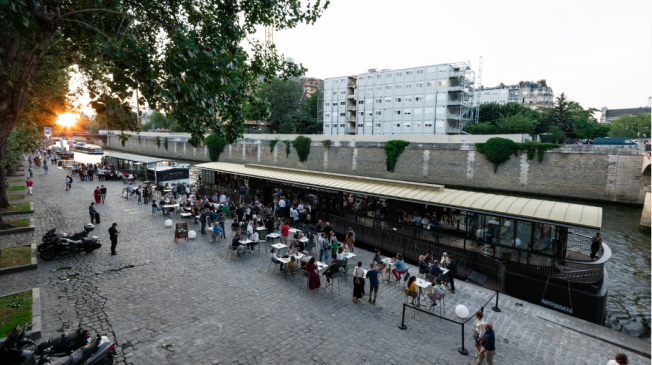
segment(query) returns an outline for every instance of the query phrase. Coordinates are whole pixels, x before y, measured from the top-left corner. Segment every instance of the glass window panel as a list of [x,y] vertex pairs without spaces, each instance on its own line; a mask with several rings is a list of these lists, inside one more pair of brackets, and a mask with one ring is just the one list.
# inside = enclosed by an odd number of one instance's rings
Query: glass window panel
[[535,223],[533,240],[531,246],[531,251],[539,252],[550,255],[553,255],[554,250],[553,249],[554,246],[555,232],[556,227],[552,225],[548,224],[540,223]]
[[517,221],[516,228],[516,234],[515,247],[524,250],[528,250],[530,246],[532,237],[532,222]]
[[500,218],[500,226],[498,239],[498,243],[502,245],[507,246],[514,247],[514,235],[515,229],[514,220],[507,218]]

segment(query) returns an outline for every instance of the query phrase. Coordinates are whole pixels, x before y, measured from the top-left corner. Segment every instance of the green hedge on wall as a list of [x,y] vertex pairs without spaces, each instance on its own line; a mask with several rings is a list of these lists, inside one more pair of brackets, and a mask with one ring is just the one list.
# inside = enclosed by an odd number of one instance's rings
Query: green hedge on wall
[[270,140],[269,143],[270,148],[270,152],[273,153],[273,151],[276,145],[279,141],[279,139],[272,139],[274,140]]
[[499,165],[509,160],[512,154],[518,156],[520,151],[527,151],[527,160],[528,162],[534,158],[535,152],[538,152],[538,160],[540,164],[543,160],[545,151],[553,149],[559,148],[559,145],[551,143],[530,142],[518,143],[511,140],[499,137],[490,138],[486,143],[475,143],[477,151],[485,155],[488,161],[492,162],[494,165],[494,172],[496,173]]
[[405,149],[410,143],[406,141],[400,140],[392,140],[387,142],[386,142],[384,146],[384,150],[386,155],[386,170],[389,172],[394,172],[395,167],[398,157],[402,154]]
[[214,133],[207,137],[205,141],[209,154],[210,159],[214,162],[218,161],[219,157],[223,153],[225,145],[228,145],[228,141],[223,137],[219,137]]
[[304,162],[307,160],[310,150],[311,138],[303,136],[298,136],[293,142],[292,144],[296,150],[299,158],[299,162]]

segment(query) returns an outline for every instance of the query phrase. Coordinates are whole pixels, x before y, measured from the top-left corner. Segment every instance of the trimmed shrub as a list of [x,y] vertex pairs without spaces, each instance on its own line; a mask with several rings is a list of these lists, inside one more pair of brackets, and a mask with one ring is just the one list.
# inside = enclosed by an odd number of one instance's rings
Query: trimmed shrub
[[310,152],[311,138],[303,136],[298,136],[292,143],[293,147],[296,149],[300,162],[305,162]]
[[209,153],[210,161],[217,162],[221,153],[223,153],[225,145],[228,145],[228,141],[223,137],[219,137],[214,133],[207,137],[205,141]]
[[155,142],[158,148],[159,146],[160,148],[160,139],[157,135],[155,138]]
[[400,140],[392,140],[387,142],[386,142],[384,146],[384,150],[386,155],[386,170],[389,172],[394,172],[395,167],[398,157],[402,154],[404,150],[410,143],[406,141]]
[[486,143],[475,143],[478,152],[484,154],[488,161],[492,162],[494,165],[494,172],[496,173],[499,165],[509,160],[512,154],[518,156],[520,151],[526,151],[527,155],[527,161],[533,160],[535,152],[538,152],[538,160],[540,164],[543,160],[545,151],[553,149],[559,148],[559,145],[551,143],[530,142],[518,143],[511,140],[499,137],[490,138]]
[[329,139],[322,141],[322,145],[325,147],[330,147],[332,143],[333,142]]
[[270,152],[273,153],[273,151],[276,145],[279,141],[279,139],[272,139],[274,140],[270,140],[269,143],[270,148]]

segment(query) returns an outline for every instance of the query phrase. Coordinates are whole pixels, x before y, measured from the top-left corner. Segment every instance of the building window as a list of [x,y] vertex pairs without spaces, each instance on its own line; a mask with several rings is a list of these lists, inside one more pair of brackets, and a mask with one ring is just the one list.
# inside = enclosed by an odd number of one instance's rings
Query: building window
[[386,78],[391,78],[392,77],[392,73],[388,73],[387,75],[386,73]]
[[371,117],[372,115],[372,111],[368,111],[367,113],[368,114],[366,115]]
[[402,89],[402,85],[400,84],[396,84],[395,87],[396,90],[398,90]]
[[430,101],[434,100],[434,94],[426,94],[426,101]]
[[438,83],[439,86],[446,86],[446,80],[439,80]]
[[409,76],[413,74],[413,71],[407,71],[405,72],[406,76]]
[[412,102],[412,98],[411,96],[409,97],[405,97],[404,100],[406,102]]
[[402,76],[402,72],[396,72],[396,77],[401,77]]
[[386,92],[387,91],[391,90],[391,86],[390,85],[386,85],[385,88]]
[[375,126],[379,128],[381,127],[381,123],[376,123]]
[[341,104],[339,105],[344,106],[346,102],[343,101],[339,103]]
[[394,115],[399,115],[401,114],[401,110],[398,110],[396,108],[393,112]]
[[403,125],[407,128],[410,128],[411,126],[411,124],[410,123],[406,123]]
[[345,124],[340,124],[340,126],[339,124],[340,128],[344,128],[345,126]]
[[418,75],[422,75],[424,72],[424,70],[422,69],[418,69],[417,71],[416,69],[416,74]]
[[365,127],[364,126],[364,124],[362,123],[358,123],[358,127],[361,128]]
[[360,117],[364,116],[364,112],[358,112],[358,114]]
[[425,115],[433,115],[433,108],[431,107],[429,108],[425,108]]
[[402,101],[400,97],[396,97],[395,99],[394,97],[394,102],[399,103]]
[[385,103],[391,103],[392,101],[392,99],[390,98],[385,98]]
[[326,118],[330,117],[330,114],[326,113],[325,116]]
[[326,102],[328,103],[325,103],[325,106],[328,107],[330,106],[330,103]]
[[405,84],[405,89],[411,89],[412,88],[412,84]]
[[399,123],[395,123],[395,127],[400,128],[401,126],[401,124]]
[[377,75],[376,76],[377,79],[381,79],[382,77],[383,76],[379,74]]
[[345,81],[346,80],[342,78],[341,80],[340,78],[340,83],[344,83]]
[[344,117],[345,117],[345,113],[340,113],[339,116]]
[[333,95],[337,95],[337,91],[334,90],[333,93]]
[[422,109],[420,108],[415,108],[414,110],[414,114],[415,116],[423,114],[422,113]]
[[372,76],[368,76],[367,79],[370,80],[372,79]]
[[447,72],[447,68],[443,67],[440,67],[439,72],[441,74],[445,73]]
[[360,100],[359,99],[358,104],[363,105],[364,104],[364,100]]
[[442,92],[441,92],[437,94],[437,101],[446,101],[446,93]]
[[434,82],[426,82],[426,88],[430,88],[434,86]]
[[445,107],[441,106],[438,106],[436,109],[436,113],[440,115],[445,114]]
[[423,88],[423,83],[416,83],[415,86],[415,88]]
[[377,104],[382,104],[382,99],[376,99],[375,102]]
[[377,116],[381,116],[382,115],[382,111],[375,111],[375,115]]
[[345,95],[346,94],[346,90],[341,90],[340,93],[341,95]]
[[376,89],[376,91],[380,92],[381,90],[382,92],[382,86],[377,86]]
[[486,97],[487,96],[491,94],[489,92],[485,92]]
[[430,67],[428,67],[427,70],[428,73],[431,74],[436,73],[436,67],[434,66]]
[[425,123],[425,125],[423,126],[427,127],[431,127],[434,125],[431,123]]
[[416,127],[421,127],[421,123],[416,123]]
[[403,111],[404,115],[410,115],[412,114],[412,110],[410,109],[406,109]]
[[325,124],[325,126],[324,124],[325,128],[330,128],[330,124]]
[[415,97],[415,101],[418,102],[423,101],[423,96],[421,95],[416,95]]

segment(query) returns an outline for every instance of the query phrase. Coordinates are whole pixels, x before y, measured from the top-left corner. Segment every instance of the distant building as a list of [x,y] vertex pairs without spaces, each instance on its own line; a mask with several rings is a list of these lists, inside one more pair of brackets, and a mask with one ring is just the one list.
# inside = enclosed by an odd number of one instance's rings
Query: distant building
[[615,119],[623,115],[635,116],[640,113],[651,113],[650,98],[648,98],[648,106],[646,107],[629,108],[619,109],[608,109],[605,105],[601,110],[602,113],[599,120],[599,124],[609,124]]
[[318,91],[323,91],[324,87],[324,80],[316,78],[306,77],[301,77],[299,80],[303,90],[303,97],[306,98],[310,97],[314,93]]
[[476,91],[476,99],[478,103],[482,104],[494,102],[503,105],[509,102],[515,102],[526,106],[532,109],[536,109],[542,107],[553,107],[554,103],[554,94],[552,88],[548,86],[546,80],[543,79],[536,82],[530,81],[522,81],[517,84],[511,85],[506,85],[502,83],[498,86],[494,87],[481,87],[481,89]]

